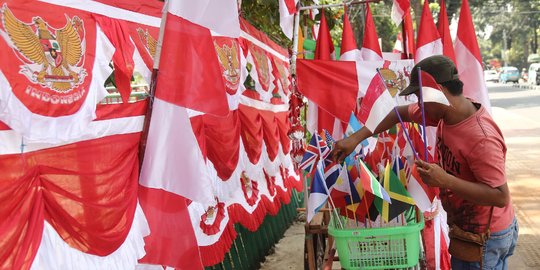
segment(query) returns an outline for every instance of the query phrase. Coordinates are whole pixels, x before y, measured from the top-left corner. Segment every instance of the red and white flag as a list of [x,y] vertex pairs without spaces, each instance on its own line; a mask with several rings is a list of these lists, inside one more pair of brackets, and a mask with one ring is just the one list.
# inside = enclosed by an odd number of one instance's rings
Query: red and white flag
[[167,59],[167,61],[161,61],[159,67],[160,72],[157,81],[158,88],[164,89],[161,94],[161,99],[176,105],[215,115],[226,116],[229,111],[226,93],[226,85],[221,81],[214,78],[220,78],[222,73],[213,42],[212,36],[224,36],[234,38],[240,37],[240,26],[238,15],[237,2],[233,0],[222,1],[216,0],[190,1],[182,0],[180,1],[171,1],[168,8],[161,55],[161,59]]
[[443,53],[443,49],[441,39],[434,23],[433,18],[431,12],[429,8],[429,1],[424,1],[424,2],[420,25],[418,32],[416,51],[415,56],[415,60],[417,63],[426,58],[435,55],[439,55]]
[[[335,118],[327,112],[319,109],[315,103],[308,101],[307,128],[311,133],[322,131],[322,129],[330,130],[334,131],[335,126],[339,127],[339,125],[335,125]],[[333,60],[335,57],[335,51],[330,33],[323,10],[321,13],[321,18],[317,42],[314,57],[317,60]],[[333,131],[331,135],[335,135]],[[340,138],[338,135],[336,138]]]
[[372,79],[369,85],[365,96],[364,96],[360,105],[359,119],[372,133],[380,123],[396,105],[390,93],[387,89],[385,83],[380,75],[376,74]]
[[[449,106],[449,102],[439,86],[433,77],[428,73],[424,71],[421,71],[421,80],[422,84],[421,86],[423,101],[426,102],[434,102]],[[415,72],[417,71],[412,71]]]
[[491,111],[491,107],[486,85],[485,84],[483,72],[482,60],[469,7],[468,0],[463,0],[459,20],[456,41],[454,45],[459,75],[460,80],[464,83],[463,92],[464,96],[482,104],[488,111]]
[[296,11],[297,13],[296,6],[299,0],[279,0],[280,25],[281,28],[283,32],[288,38],[292,40],[293,34],[294,22],[294,18]]
[[343,17],[343,28],[341,44],[340,60],[345,61],[350,61],[361,60],[360,50],[358,48],[355,40],[353,32],[346,10]]
[[372,16],[369,6],[369,4],[366,4],[366,19],[364,29],[364,36],[361,51],[362,60],[367,61],[378,61],[383,60],[383,58],[379,43],[375,25]]
[[440,6],[441,8],[439,15],[438,22],[438,26],[437,24],[439,34],[441,38],[443,46],[443,55],[449,57],[453,62],[457,64],[453,45],[451,36],[449,26],[446,7],[444,0],[441,0]]
[[402,22],[405,13],[409,12],[410,5],[410,1],[408,0],[393,0],[393,2],[391,16],[392,19],[395,24],[398,25]]

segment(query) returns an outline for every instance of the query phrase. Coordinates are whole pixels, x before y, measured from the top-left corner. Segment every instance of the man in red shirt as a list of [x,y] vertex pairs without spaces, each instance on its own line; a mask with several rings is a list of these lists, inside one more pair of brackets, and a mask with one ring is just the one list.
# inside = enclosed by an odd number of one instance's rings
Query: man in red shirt
[[[459,79],[457,70],[453,62],[447,57],[439,55],[425,58],[413,68],[410,85],[399,95],[419,94],[419,84],[417,68],[430,74],[440,86],[441,90],[449,103],[444,104],[437,102],[425,102],[424,106],[426,125],[437,127],[436,157],[438,158],[438,164],[417,160],[416,163],[418,172],[426,184],[440,188],[443,205],[448,214],[448,225],[454,224],[463,230],[475,233],[486,233],[488,222],[491,235],[485,246],[482,262],[484,269],[507,269],[507,258],[512,255],[517,241],[518,229],[506,180],[505,165],[506,147],[502,133],[485,108],[463,96],[463,84]],[[334,159],[340,162],[355,149],[357,145],[365,139],[388,129],[399,122],[398,114],[393,109],[378,126],[373,133],[365,127],[347,138],[337,142],[332,152]],[[420,104],[411,104],[406,106],[400,106],[396,108],[403,121],[422,123]],[[467,262],[452,256],[452,269],[480,269],[481,262]]]

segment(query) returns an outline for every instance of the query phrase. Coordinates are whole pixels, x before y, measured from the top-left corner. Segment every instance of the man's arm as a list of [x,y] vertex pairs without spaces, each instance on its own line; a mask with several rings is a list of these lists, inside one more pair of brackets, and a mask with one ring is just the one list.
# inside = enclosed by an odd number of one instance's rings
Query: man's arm
[[459,178],[445,172],[439,165],[432,163],[428,163],[418,159],[416,162],[418,172],[425,183],[431,186],[450,189],[451,190],[462,198],[476,204],[489,206],[504,207],[510,202],[510,194],[506,181],[503,185],[493,188],[481,182],[470,182]]
[[[337,141],[330,155],[333,157],[334,161],[341,163],[356,147],[359,143],[366,139],[374,134],[378,134],[390,128],[399,122],[399,118],[395,110],[391,110],[390,112],[382,121],[377,127],[374,132],[372,132],[364,126],[358,131],[353,134],[349,137],[342,140]],[[409,122],[411,121],[408,110],[408,105],[396,107],[402,120],[405,122]]]

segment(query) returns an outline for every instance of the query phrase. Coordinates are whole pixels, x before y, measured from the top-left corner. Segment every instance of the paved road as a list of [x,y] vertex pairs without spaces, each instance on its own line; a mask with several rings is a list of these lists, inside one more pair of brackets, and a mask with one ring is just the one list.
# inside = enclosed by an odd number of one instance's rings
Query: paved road
[[516,252],[509,262],[509,269],[540,269],[540,134],[540,89],[534,90],[521,89],[514,86],[498,84],[487,84],[492,107],[493,116],[503,132],[508,149],[506,167],[508,181],[520,228],[520,233]]

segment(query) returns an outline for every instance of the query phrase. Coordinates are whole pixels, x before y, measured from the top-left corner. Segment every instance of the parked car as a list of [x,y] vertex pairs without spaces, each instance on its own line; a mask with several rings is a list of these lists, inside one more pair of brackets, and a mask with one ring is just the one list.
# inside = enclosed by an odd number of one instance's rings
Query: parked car
[[530,65],[528,72],[528,82],[531,84],[536,85],[540,85],[540,63],[534,63]]
[[507,66],[509,67],[503,67],[501,70],[499,80],[501,83],[512,82],[516,83],[518,82],[520,77],[520,73],[518,69],[515,67]]
[[494,70],[485,70],[484,73],[484,78],[486,82],[492,81],[494,82],[498,82],[499,80],[499,74]]

